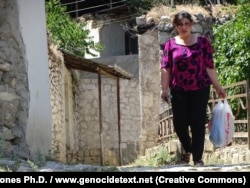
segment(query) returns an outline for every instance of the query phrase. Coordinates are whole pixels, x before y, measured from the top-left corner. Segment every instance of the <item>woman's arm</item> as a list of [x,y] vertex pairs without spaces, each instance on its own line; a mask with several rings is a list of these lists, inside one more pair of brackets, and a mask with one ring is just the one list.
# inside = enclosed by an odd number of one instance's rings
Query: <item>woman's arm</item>
[[207,68],[206,69],[206,70],[211,81],[216,91],[220,98],[226,98],[226,96],[227,96],[225,91],[220,84],[218,80],[218,77],[216,72],[215,69]]
[[169,91],[170,75],[170,70],[172,69],[168,68],[162,68],[161,71],[161,97],[164,101],[168,102],[169,100]]

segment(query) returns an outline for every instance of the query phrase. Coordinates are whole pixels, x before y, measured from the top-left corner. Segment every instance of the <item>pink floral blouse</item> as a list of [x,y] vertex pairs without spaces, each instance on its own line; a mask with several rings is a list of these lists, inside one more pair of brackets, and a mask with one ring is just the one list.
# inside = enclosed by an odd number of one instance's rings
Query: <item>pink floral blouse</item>
[[164,44],[163,55],[162,54],[161,68],[171,68],[171,72],[170,83],[169,88],[174,89],[185,91],[191,91],[200,89],[209,86],[211,82],[206,71],[206,67],[212,68],[213,70],[214,66],[212,51],[212,47],[207,37],[203,36],[199,36],[196,43],[192,45],[188,46],[181,45],[176,43],[175,38],[170,39]]

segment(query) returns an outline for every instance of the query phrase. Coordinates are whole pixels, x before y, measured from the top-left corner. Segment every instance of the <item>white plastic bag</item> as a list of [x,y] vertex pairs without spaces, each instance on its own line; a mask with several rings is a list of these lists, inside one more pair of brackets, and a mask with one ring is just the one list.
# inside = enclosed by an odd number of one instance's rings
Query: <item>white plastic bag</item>
[[231,108],[226,99],[223,101],[220,99],[214,107],[213,111],[212,112],[209,128],[210,128],[210,132],[209,137],[210,141],[217,147],[222,147],[226,146],[231,143],[233,138],[234,132],[234,116],[233,116]]

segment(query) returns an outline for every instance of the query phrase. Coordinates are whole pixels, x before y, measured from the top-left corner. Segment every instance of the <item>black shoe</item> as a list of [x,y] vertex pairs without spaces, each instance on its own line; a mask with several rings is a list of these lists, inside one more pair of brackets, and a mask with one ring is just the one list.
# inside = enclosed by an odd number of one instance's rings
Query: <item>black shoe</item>
[[179,162],[177,163],[180,164],[189,164],[190,160],[191,153],[183,153],[181,156],[181,158]]
[[194,161],[194,166],[196,167],[200,167],[204,166],[204,162],[201,160],[197,161]]

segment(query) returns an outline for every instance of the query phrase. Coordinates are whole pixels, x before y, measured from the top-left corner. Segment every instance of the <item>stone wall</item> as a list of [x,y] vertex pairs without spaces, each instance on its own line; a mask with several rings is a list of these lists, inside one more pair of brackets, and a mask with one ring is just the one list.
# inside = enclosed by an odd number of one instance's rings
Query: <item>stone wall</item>
[[[97,164],[103,159],[105,165],[120,165],[120,159],[122,164],[127,164],[132,161],[138,156],[138,152],[140,132],[140,99],[138,78],[134,78],[131,80],[126,80],[120,79],[120,123],[120,129],[118,124],[117,91],[116,80],[102,76],[101,80],[102,116],[101,115],[102,123],[102,128],[100,125],[98,90],[98,78],[94,79],[95,75],[88,75],[93,73],[80,72],[81,78],[79,84],[79,94],[77,97],[77,102],[79,105],[79,157],[80,162],[84,163]],[[119,134],[121,139],[119,142]]]
[[[192,30],[192,33],[199,35],[204,35],[208,37],[211,41],[212,43],[213,39],[213,34],[212,27],[214,23],[214,18],[212,17],[208,17],[202,14],[194,14],[196,15],[192,15],[194,23]],[[162,17],[159,23],[157,29],[158,27],[159,34],[158,41],[160,46],[163,45],[166,40],[176,35],[176,32],[174,26],[172,25],[170,17],[164,17],[166,16]]]
[[[203,161],[207,164],[225,164],[246,164],[250,163],[250,151],[247,144],[237,145],[228,146],[219,148],[214,148],[210,141],[209,143],[208,136],[206,139],[205,149],[203,155]],[[145,156],[149,158],[157,156],[160,151],[161,148],[163,147],[167,150],[170,157],[176,157],[180,156],[181,152],[181,148],[180,144],[178,140],[171,140],[173,141],[167,143],[163,143],[157,146],[150,148],[146,149]]]
[[[101,96],[102,106],[101,117],[99,115],[99,100],[98,81],[97,74],[82,71],[70,70],[65,67],[63,56],[56,46],[49,44],[49,63],[51,84],[51,102],[53,118],[52,141],[53,141],[51,155],[54,159],[62,162],[71,163],[101,164],[103,159],[105,165],[120,165],[120,160],[122,164],[127,164],[134,160],[139,154],[139,140],[141,131],[140,122],[140,104],[139,81],[137,77],[130,80],[119,79],[120,85],[120,131],[118,126],[117,89],[117,80],[103,76],[101,79]],[[129,62],[132,58],[136,64],[137,62],[136,58],[127,56],[127,57],[120,58],[116,61]],[[100,117],[102,124],[100,128]],[[119,142],[119,133],[121,139]]]
[[0,156],[19,156],[25,158],[30,158],[30,154],[28,150],[25,138],[28,113],[29,93],[27,67],[26,60],[24,56],[24,45],[22,41],[22,38],[18,30],[19,23],[17,22],[18,18],[16,2],[12,1],[0,0],[0,113]]
[[64,60],[62,54],[58,49],[57,51],[57,47],[50,44],[48,46],[49,58],[50,80],[51,99],[52,113],[52,125],[53,123],[52,130],[52,147],[51,156],[59,161],[66,162],[66,157],[65,159],[66,153],[66,139],[65,126],[66,122],[65,121],[66,117],[65,110],[65,82],[67,83],[66,69],[64,65]]
[[[81,127],[80,116],[86,116],[82,113],[86,111],[86,105],[81,110],[82,99],[79,98],[80,92],[78,88],[80,80],[79,76],[80,72],[76,70],[71,70],[66,67],[64,63],[64,58],[62,52],[54,45],[50,43],[50,37],[48,36],[49,61],[50,81],[51,96],[52,116],[52,144],[51,157],[56,160],[61,162],[68,163],[73,163],[77,162],[84,161],[85,156],[82,154],[86,152],[84,148],[85,141],[81,142]],[[93,137],[91,137],[90,142],[94,141]]]
[[[10,156],[14,158],[33,159],[38,156],[47,155],[51,145],[51,114],[49,88],[48,63],[48,57],[46,35],[44,3],[42,1],[36,2],[29,0],[0,0],[0,90],[0,157]],[[31,17],[35,13],[39,18],[39,22],[35,17]],[[36,7],[36,9],[32,9],[29,7]]]

